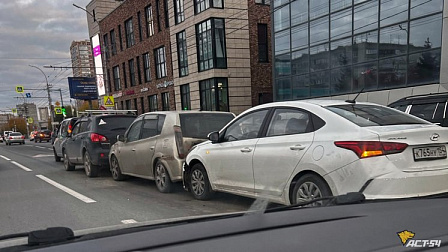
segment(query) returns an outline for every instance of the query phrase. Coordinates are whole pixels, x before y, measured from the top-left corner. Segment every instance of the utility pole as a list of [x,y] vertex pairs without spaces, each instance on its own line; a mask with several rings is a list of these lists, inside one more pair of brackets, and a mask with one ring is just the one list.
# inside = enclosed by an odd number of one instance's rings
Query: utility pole
[[[47,91],[48,99],[50,114],[50,124],[53,122],[54,122],[54,112],[51,107],[52,103],[50,92],[50,86],[48,82],[47,76],[45,74],[39,67],[31,65],[28,66],[38,69],[44,76],[46,81],[46,87]],[[52,125],[49,125],[48,124],[48,128],[52,127]]]

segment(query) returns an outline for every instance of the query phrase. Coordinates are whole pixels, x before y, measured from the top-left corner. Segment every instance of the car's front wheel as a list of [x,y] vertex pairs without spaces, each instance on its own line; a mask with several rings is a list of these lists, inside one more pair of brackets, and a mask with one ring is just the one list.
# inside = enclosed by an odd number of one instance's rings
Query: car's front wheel
[[63,151],[64,165],[65,170],[67,171],[71,171],[75,170],[75,165],[71,164],[71,162],[69,160],[67,153],[64,151]]
[[211,187],[208,176],[205,169],[202,164],[199,163],[194,165],[191,169],[190,176],[190,191],[193,195],[194,198],[201,200],[207,200],[211,199],[214,193],[214,192]]
[[158,161],[154,169],[155,171],[155,182],[158,190],[163,193],[167,193],[171,192],[172,187],[172,183],[168,172],[164,164],[160,161]]
[[126,179],[127,176],[122,174],[118,161],[118,160],[114,154],[111,158],[111,170],[112,176],[115,181],[121,181],[125,179]]
[[[327,184],[323,179],[316,175],[312,174],[305,174],[297,180],[294,187],[292,197],[292,204],[302,203],[313,200],[319,198],[332,196],[331,190]],[[308,206],[323,206],[323,201],[316,201]]]
[[88,152],[86,151],[85,151],[83,160],[85,172],[88,177],[96,177],[98,176],[98,172],[99,168],[98,166],[92,164],[90,156]]

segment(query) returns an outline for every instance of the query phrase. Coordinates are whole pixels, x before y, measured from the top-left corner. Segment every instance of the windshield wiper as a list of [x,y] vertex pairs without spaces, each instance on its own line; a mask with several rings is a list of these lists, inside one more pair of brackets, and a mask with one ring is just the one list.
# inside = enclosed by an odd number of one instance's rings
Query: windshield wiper
[[52,244],[69,240],[74,238],[74,232],[70,228],[64,227],[53,227],[43,230],[37,230],[29,232],[19,233],[0,236],[0,240],[7,240],[11,239],[16,238],[28,237],[28,245],[35,245]]
[[349,193],[337,196],[333,196],[317,198],[312,200],[295,204],[290,205],[288,206],[284,206],[266,209],[264,212],[266,213],[291,209],[299,207],[303,207],[320,201],[328,201],[326,205],[339,205],[354,204],[363,202],[365,199],[365,195],[359,192],[351,192]]

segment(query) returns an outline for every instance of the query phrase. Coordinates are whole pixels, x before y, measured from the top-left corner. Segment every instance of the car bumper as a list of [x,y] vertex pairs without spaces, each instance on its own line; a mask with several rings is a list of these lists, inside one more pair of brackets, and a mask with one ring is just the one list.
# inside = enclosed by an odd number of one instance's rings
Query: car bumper
[[21,140],[9,140],[6,142],[11,143],[23,143],[26,141],[23,139],[19,139]]
[[350,192],[361,192],[365,195],[367,199],[391,199],[416,197],[433,195],[448,192],[448,167],[430,170],[412,171],[404,171],[396,166],[385,156],[357,160],[323,177],[329,182],[333,194],[338,195]]
[[90,151],[89,152],[90,157],[93,165],[105,166],[109,166],[109,157],[108,159],[109,153],[109,149],[95,148],[94,150]]
[[190,186],[189,185],[189,180],[190,182],[189,176],[190,172],[190,168],[185,161],[182,166],[182,181],[184,190],[189,191]]

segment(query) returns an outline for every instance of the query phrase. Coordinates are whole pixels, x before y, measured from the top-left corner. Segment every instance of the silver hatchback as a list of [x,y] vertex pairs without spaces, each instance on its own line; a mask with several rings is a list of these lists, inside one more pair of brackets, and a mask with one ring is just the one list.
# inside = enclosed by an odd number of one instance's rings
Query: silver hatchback
[[152,112],[144,114],[135,119],[135,120],[127,130],[124,136],[117,136],[118,140],[111,148],[109,155],[110,165],[110,169],[114,180],[123,180],[128,175],[154,180],[159,191],[165,193],[170,192],[172,188],[172,182],[182,181],[182,166],[186,155],[192,146],[207,140],[207,135],[211,132],[219,130],[235,117],[234,113],[224,112],[182,111],[163,111],[159,112]]

